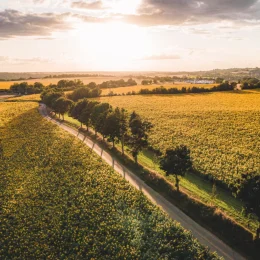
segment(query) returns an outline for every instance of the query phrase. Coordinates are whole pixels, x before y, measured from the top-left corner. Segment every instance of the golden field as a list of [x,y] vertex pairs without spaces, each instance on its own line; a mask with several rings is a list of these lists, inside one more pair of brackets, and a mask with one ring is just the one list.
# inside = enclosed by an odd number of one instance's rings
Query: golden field
[[107,102],[113,106],[123,107],[130,112],[134,110],[146,119],[153,123],[154,127],[150,136],[150,142],[153,147],[162,151],[168,148],[183,144],[187,145],[190,148],[194,166],[200,173],[211,175],[215,178],[222,181],[228,185],[234,185],[241,173],[245,173],[253,171],[259,171],[260,167],[260,99],[260,92],[256,90],[254,91],[196,94],[170,95],[146,95],[111,97],[103,97],[98,100],[102,102]]
[[201,259],[201,255],[207,260],[220,259],[216,254],[212,254],[195,240],[189,232],[173,221],[157,207],[151,204],[146,197],[118,175],[84,144],[52,123],[46,121],[37,111],[38,104],[34,102],[16,102],[0,103],[0,134],[1,138],[0,147],[0,202],[1,206],[0,223],[1,246],[0,251],[0,259],[94,259],[140,259],[144,254],[149,259],[164,259],[166,254],[168,259]]
[[[11,85],[15,83],[28,82],[28,84],[32,84],[36,82],[40,82],[44,85],[46,86],[50,84],[56,84],[61,80],[72,80],[79,79],[85,84],[87,84],[91,82],[96,82],[94,83],[100,84],[104,82],[104,81],[117,80],[122,79],[126,80],[130,78],[128,77],[112,77],[106,76],[104,77],[84,77],[66,78],[56,78],[40,79],[24,80],[20,81],[16,81],[0,82],[0,89],[9,89]],[[134,79],[139,83],[140,83],[141,80]]]
[[156,88],[158,88],[162,86],[168,89],[173,88],[182,89],[182,87],[191,88],[194,86],[200,88],[210,88],[217,85],[218,84],[195,84],[179,82],[177,82],[174,84],[165,83],[167,84],[160,83],[162,84],[143,85],[139,84],[141,85],[126,87],[116,88],[106,89],[102,89],[102,95],[108,95],[111,91],[115,94],[121,94],[119,95],[126,94],[129,92],[135,91],[137,93],[142,89],[147,89],[152,90]]

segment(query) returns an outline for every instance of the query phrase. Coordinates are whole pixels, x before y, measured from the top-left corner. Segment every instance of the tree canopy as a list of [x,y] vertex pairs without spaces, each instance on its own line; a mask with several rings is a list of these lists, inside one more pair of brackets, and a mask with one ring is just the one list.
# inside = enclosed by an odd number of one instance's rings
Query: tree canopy
[[179,180],[178,176],[184,176],[187,171],[192,167],[192,162],[190,156],[190,151],[185,145],[181,145],[173,149],[167,149],[165,155],[162,156],[160,160],[160,168],[166,172],[166,175],[174,175],[176,181],[175,185],[178,192],[179,190]]

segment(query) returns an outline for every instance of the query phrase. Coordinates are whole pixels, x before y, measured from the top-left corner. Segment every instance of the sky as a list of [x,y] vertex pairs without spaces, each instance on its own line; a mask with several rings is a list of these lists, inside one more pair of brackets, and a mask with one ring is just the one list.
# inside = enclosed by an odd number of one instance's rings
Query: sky
[[0,72],[102,71],[190,71],[231,68],[260,67],[260,0],[207,0],[203,1],[187,0],[46,0],[0,0]]

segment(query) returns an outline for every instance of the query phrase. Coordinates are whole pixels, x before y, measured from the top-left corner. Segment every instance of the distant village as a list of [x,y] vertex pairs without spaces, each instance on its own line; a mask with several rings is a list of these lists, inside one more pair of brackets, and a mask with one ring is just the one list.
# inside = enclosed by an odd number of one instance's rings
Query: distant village
[[198,80],[200,79],[191,79],[189,80],[184,80],[183,82],[194,84],[213,84],[217,82],[215,80],[203,79]]

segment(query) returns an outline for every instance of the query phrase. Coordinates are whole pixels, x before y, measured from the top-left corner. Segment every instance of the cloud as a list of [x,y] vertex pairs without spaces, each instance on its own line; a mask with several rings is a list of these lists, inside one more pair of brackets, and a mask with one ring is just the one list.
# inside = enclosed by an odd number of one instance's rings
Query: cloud
[[0,56],[0,63],[15,65],[19,65],[34,64],[48,63],[52,63],[54,61],[49,59],[39,57],[27,58],[13,58],[5,56]]
[[104,9],[106,8],[104,7],[102,1],[87,2],[83,1],[76,1],[78,2],[73,2],[71,5],[71,7],[78,8],[93,10],[97,10]]
[[26,14],[15,10],[8,9],[0,12],[0,39],[4,39],[11,38],[18,36],[48,36],[52,34],[52,32],[57,31],[67,30],[71,28],[69,24],[65,20],[71,14],[66,13],[62,14],[48,13],[44,13],[40,14],[30,13]]
[[136,15],[132,15],[124,16],[123,19],[127,22],[137,24],[143,26],[166,25],[191,24],[201,24],[211,22],[218,22],[223,20],[237,22],[248,21],[252,21],[252,24],[256,23],[260,24],[260,4],[258,0],[209,0],[205,1],[191,0],[144,0],[139,9]]
[[173,55],[159,54],[161,55],[156,55],[148,56],[140,59],[143,60],[169,60],[180,59],[182,58],[178,55],[175,55],[171,54]]

